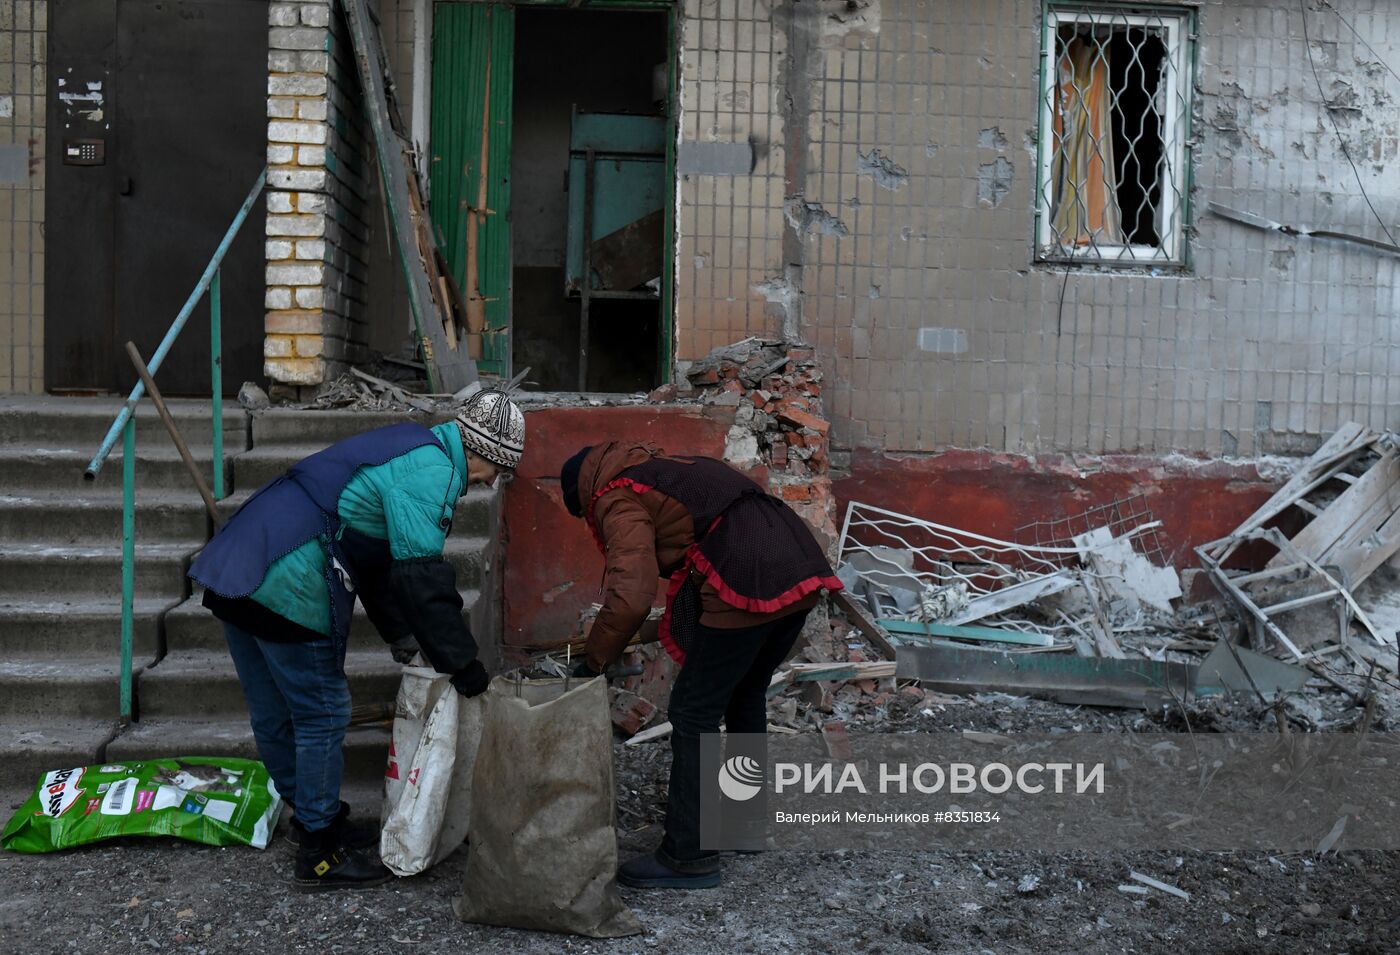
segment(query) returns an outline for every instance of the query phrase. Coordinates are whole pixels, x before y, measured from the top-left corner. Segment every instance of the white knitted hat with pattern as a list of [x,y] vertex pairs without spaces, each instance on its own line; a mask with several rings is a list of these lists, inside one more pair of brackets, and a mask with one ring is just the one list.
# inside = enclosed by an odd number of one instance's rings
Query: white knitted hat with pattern
[[466,448],[497,465],[512,470],[518,467],[524,450],[525,428],[524,416],[518,405],[498,389],[483,389],[471,395],[456,416],[455,421]]

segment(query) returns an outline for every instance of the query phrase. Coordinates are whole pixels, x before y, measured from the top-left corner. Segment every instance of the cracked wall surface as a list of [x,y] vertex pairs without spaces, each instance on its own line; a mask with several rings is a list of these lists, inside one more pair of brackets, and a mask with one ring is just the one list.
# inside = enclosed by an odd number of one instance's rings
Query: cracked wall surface
[[[683,140],[739,141],[753,135],[767,147],[751,176],[689,176],[680,183],[677,330],[682,361],[749,334],[778,335],[788,318],[817,346],[830,375],[829,408],[837,444],[897,452],[963,447],[1013,451],[1156,452],[1245,455],[1306,450],[1347,419],[1386,428],[1400,399],[1396,258],[1344,243],[1256,231],[1208,214],[1212,201],[1279,221],[1385,238],[1342,151],[1332,119],[1382,220],[1399,222],[1400,83],[1380,62],[1400,63],[1400,8],[1370,0],[1338,0],[1333,7],[1266,0],[1200,4],[1193,142],[1189,269],[1157,272],[1051,268],[1033,264],[1040,5],[1003,0],[974,4],[937,0],[755,4],[690,0],[685,5]],[[1314,79],[1303,38],[1304,14],[1322,90]],[[1371,54],[1337,16],[1339,12],[1376,51]]]

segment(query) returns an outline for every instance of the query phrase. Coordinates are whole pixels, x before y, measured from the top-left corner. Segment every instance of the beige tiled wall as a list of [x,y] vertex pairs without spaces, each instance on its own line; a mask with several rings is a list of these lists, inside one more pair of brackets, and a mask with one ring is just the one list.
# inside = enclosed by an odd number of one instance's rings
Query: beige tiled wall
[[28,155],[28,174],[19,182],[0,180],[0,392],[38,393],[43,387],[44,160],[45,120],[44,106],[47,8],[46,0],[0,0],[0,148],[21,147]]
[[[837,442],[896,451],[931,451],[950,446],[1030,451],[1256,453],[1299,450],[1350,418],[1380,427],[1400,425],[1399,260],[1358,246],[1249,230],[1205,213],[1210,200],[1280,220],[1381,237],[1328,119],[1303,46],[1300,7],[1285,0],[1214,0],[1200,7],[1191,266],[1185,274],[1059,271],[1032,263],[1040,4],[1015,1],[878,0],[848,23],[845,3],[781,4],[772,11],[731,0],[689,0],[685,27],[685,137],[736,140],[758,129],[772,144],[753,177],[682,182],[678,310],[679,358],[695,358],[716,343],[777,330],[774,312],[754,286],[781,273],[782,100],[787,16],[795,9],[812,36],[810,143],[802,200],[830,217],[807,222],[802,277],[804,329],[826,359]],[[1400,88],[1329,7],[1309,5],[1306,13],[1323,89],[1360,107],[1335,111],[1367,192],[1386,223],[1400,222],[1400,179],[1395,176]],[[1333,5],[1388,63],[1400,63],[1400,10],[1382,0],[1338,0]],[[1000,157],[1013,167],[1012,190],[995,207],[977,199],[978,167]],[[874,148],[908,172],[893,190],[858,172],[858,157]],[[920,350],[919,333],[925,328],[961,331],[968,347],[958,355]],[[758,49],[766,32],[772,45],[747,68],[725,56],[729,42]],[[731,88],[755,93],[745,112],[718,105]]]
[[768,0],[684,0],[681,72],[681,140],[704,143],[754,143],[759,157],[751,176],[683,176],[678,183],[679,201],[676,294],[677,356],[683,360],[698,358],[714,347],[753,334],[778,334],[782,319],[759,289],[783,274],[782,247],[785,154],[782,143],[781,72],[787,36],[774,21],[774,4]]

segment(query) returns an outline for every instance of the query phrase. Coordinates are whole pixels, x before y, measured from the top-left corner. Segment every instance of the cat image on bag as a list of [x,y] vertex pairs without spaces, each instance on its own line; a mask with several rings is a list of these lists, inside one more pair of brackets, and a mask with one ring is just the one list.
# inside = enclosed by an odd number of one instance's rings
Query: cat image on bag
[[194,792],[240,794],[242,787],[239,773],[228,771],[216,766],[204,764],[191,764],[176,760],[178,768],[163,770],[152,778],[153,782],[176,787],[187,792]]

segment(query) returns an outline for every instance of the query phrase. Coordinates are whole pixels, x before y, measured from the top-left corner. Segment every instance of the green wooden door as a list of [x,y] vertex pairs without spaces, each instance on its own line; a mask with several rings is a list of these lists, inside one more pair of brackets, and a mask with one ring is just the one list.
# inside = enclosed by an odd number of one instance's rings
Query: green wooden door
[[[515,26],[513,9],[500,3],[453,2],[434,5],[431,121],[430,214],[441,235],[451,268],[467,299],[478,292],[484,298],[485,328],[480,371],[504,376],[510,368],[510,170]],[[475,269],[467,263],[469,245],[475,248]],[[485,209],[478,209],[485,177]]]

